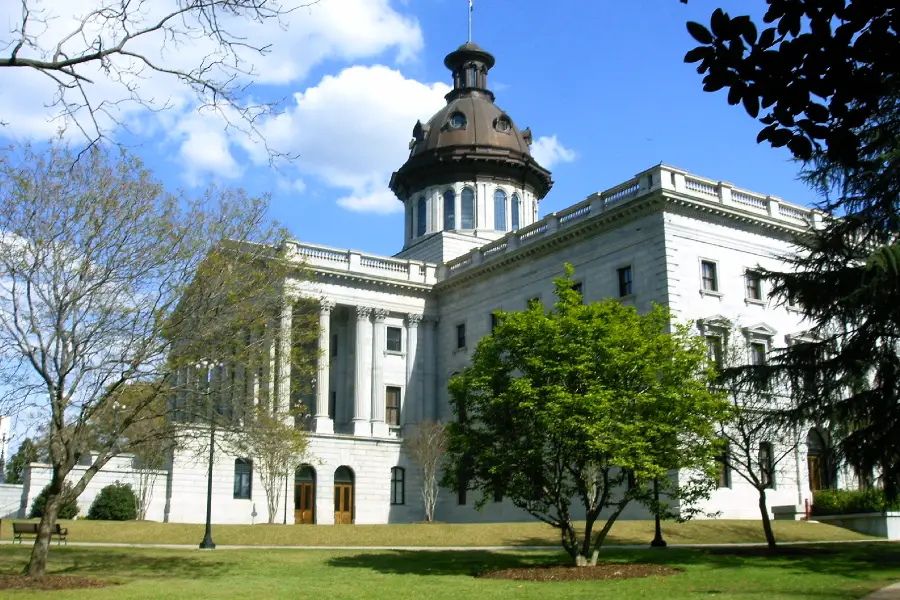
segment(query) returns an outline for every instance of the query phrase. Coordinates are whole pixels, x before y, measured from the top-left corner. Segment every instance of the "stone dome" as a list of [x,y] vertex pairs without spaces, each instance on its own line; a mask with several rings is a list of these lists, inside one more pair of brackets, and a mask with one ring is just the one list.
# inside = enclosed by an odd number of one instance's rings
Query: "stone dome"
[[507,113],[494,103],[495,96],[487,87],[487,73],[495,63],[494,57],[473,42],[467,42],[448,55],[444,62],[453,74],[454,87],[445,97],[447,104],[426,123],[417,122],[413,130],[409,157],[405,164],[392,175],[390,186],[401,201],[427,186],[469,179],[474,175],[483,175],[525,184],[533,189],[538,198],[544,197],[552,185],[551,173],[539,165],[531,155],[532,134],[529,128],[521,130]]

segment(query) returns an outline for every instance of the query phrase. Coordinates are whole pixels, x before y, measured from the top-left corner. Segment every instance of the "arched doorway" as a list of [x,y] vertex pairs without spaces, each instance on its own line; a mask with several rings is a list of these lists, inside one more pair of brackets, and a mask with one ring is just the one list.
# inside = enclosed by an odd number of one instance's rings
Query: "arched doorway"
[[334,520],[335,524],[353,524],[354,494],[354,473],[348,466],[341,466],[336,469],[334,476]]
[[807,459],[810,490],[814,492],[818,490],[829,489],[833,486],[833,476],[829,450],[825,435],[819,430],[814,428],[809,431],[807,437]]
[[315,524],[315,486],[316,474],[314,469],[309,465],[302,465],[295,471],[295,490],[294,494],[295,510],[295,524]]

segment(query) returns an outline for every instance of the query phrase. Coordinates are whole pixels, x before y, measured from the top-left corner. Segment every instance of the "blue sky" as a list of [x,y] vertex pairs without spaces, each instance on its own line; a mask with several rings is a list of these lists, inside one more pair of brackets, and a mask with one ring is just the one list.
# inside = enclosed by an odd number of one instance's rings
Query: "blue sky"
[[[287,32],[266,30],[259,35],[271,36],[274,57],[260,67],[264,82],[252,89],[256,97],[287,97],[285,117],[261,124],[268,140],[300,154],[296,161],[272,170],[259,155],[260,151],[210,117],[197,113],[185,98],[167,115],[128,113],[134,134],[122,135],[170,187],[196,188],[210,182],[243,187],[254,193],[273,193],[273,215],[301,240],[389,255],[401,249],[403,234],[401,205],[386,189],[387,177],[406,159],[408,139],[417,118],[426,119],[440,106],[449,78],[442,58],[466,39],[467,0],[324,0],[318,5],[293,15]],[[728,106],[724,93],[706,94],[694,66],[682,63],[683,54],[695,45],[685,29],[686,20],[706,21],[718,5],[734,15],[764,8],[762,1],[691,0],[687,6],[676,0],[555,0],[475,0],[473,40],[494,54],[498,60],[488,79],[499,103],[521,127],[530,126],[553,173],[555,186],[541,204],[541,215],[564,208],[660,162],[800,204],[811,202],[812,194],[796,179],[797,169],[786,151],[755,144],[758,125],[739,107]],[[0,110],[14,115],[13,125],[0,130],[0,137],[15,138],[46,135],[41,103],[12,96],[13,74],[0,74]],[[91,4],[97,0],[47,0],[65,7]],[[178,95],[174,82],[160,82],[160,89]]]

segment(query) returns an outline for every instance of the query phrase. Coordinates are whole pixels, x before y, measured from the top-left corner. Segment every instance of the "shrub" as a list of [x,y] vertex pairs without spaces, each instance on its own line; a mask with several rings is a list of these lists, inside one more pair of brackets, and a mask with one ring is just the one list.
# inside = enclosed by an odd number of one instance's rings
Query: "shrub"
[[867,513],[878,513],[888,510],[900,510],[900,497],[892,503],[887,503],[883,489],[868,489],[866,490],[824,490],[815,492],[811,512],[812,516],[837,515]]
[[[72,487],[67,481],[64,485],[63,495],[64,501],[58,512],[57,518],[62,519],[72,519],[78,514],[79,510],[77,500],[72,493]],[[49,493],[49,483],[38,495],[34,500],[29,516],[29,518],[42,518]]]
[[91,506],[88,513],[88,519],[97,520],[123,521],[136,519],[137,514],[136,508],[137,504],[135,494],[130,484],[123,484],[118,481],[101,489]]

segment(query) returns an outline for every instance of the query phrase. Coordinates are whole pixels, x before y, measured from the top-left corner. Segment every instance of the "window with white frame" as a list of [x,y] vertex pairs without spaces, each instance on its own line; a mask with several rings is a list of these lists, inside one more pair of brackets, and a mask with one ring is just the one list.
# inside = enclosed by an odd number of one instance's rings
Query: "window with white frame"
[[718,292],[719,288],[718,281],[717,264],[712,261],[705,260],[701,262],[701,281],[703,290],[709,292]]
[[386,349],[390,352],[402,352],[402,329],[398,327],[386,327]]

